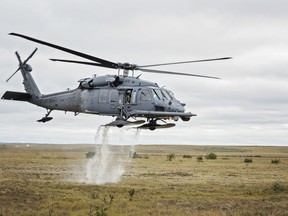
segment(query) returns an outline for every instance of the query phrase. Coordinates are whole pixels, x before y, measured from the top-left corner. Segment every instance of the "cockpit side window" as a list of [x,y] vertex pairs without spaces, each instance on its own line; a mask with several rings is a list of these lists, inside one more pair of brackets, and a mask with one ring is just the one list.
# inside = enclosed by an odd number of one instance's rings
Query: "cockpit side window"
[[153,89],[152,92],[154,100],[163,100],[163,97],[160,89]]
[[151,96],[150,91],[149,89],[146,89],[142,90],[140,97],[140,100],[143,101],[148,101],[152,100]]

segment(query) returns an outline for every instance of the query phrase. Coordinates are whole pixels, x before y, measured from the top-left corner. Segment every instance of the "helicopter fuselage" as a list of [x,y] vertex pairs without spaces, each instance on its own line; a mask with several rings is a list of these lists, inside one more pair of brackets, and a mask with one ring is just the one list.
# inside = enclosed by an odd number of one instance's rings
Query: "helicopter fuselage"
[[[155,83],[142,80],[138,78],[106,75],[107,76],[92,77],[94,78],[80,80],[80,84],[78,88],[73,90],[69,90],[62,92],[52,94],[42,95],[30,101],[32,103],[51,110],[58,110],[69,111],[77,113],[85,113],[102,115],[115,116],[122,115],[126,117],[134,116],[141,117],[153,118],[156,113],[159,112],[165,113],[160,118],[171,118],[171,112],[175,113],[173,117],[178,117],[177,112],[181,116],[184,112],[184,104],[182,104],[176,99],[171,91],[160,87]],[[122,80],[117,84],[114,80]],[[168,116],[164,116],[166,112]],[[151,115],[149,117],[149,111]]]
[[[116,120],[108,124],[110,126],[116,126],[120,127],[131,124],[142,124],[141,128],[147,128],[153,130],[160,127],[172,127],[176,124],[168,124],[162,125],[156,124],[157,120],[163,120],[172,119],[176,121],[180,118],[184,121],[188,121],[191,117],[196,115],[189,112],[185,112],[184,108],[185,104],[179,102],[174,96],[172,92],[164,88],[161,88],[155,83],[139,79],[139,77],[134,77],[115,75],[95,76],[91,78],[86,78],[79,80],[79,84],[78,88],[71,90],[49,94],[41,94],[31,74],[32,70],[31,66],[27,64],[22,64],[19,59],[21,72],[23,77],[23,84],[27,93],[7,91],[1,99],[25,101],[47,109],[47,114],[43,118],[38,120],[38,122],[46,122],[53,119],[49,115],[54,110],[61,110],[67,112],[73,112],[76,114],[83,113],[110,116],[116,116]],[[135,118],[146,118],[148,123],[144,124],[145,122],[140,120],[132,122],[128,121],[130,117]]]

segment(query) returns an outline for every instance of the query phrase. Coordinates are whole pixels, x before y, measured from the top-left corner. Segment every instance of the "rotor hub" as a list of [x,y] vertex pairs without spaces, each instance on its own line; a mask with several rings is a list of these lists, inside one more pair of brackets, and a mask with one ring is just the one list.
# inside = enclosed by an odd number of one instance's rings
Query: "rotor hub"
[[127,63],[117,63],[119,69],[128,70],[134,70],[138,69],[138,65],[134,64],[132,64],[125,62]]

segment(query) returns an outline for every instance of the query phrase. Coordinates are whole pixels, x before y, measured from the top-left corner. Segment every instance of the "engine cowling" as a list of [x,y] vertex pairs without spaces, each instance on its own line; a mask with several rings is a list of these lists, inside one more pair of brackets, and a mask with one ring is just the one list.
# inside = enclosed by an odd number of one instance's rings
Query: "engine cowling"
[[105,86],[109,84],[107,83],[111,83],[115,81],[115,77],[114,76],[106,75],[104,76],[98,76],[93,78],[92,82],[92,86],[95,87]]
[[115,75],[116,76],[110,75],[106,75],[104,76],[96,76],[92,78],[88,78],[79,80],[81,86],[85,88],[90,88],[101,87],[109,85],[113,86],[117,86],[122,83],[123,83],[123,80],[119,77]]

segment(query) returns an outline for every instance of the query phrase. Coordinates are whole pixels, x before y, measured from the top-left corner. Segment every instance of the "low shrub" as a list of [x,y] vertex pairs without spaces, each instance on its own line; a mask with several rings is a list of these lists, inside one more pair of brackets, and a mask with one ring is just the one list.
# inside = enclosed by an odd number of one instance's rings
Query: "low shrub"
[[203,162],[203,156],[197,156],[197,162]]
[[284,191],[285,191],[285,186],[283,184],[276,182],[268,188],[264,189],[265,192],[270,193],[280,193]]
[[252,163],[253,162],[252,158],[245,158],[244,161],[244,163]]
[[87,152],[86,154],[86,158],[93,158],[94,157],[96,153],[94,152]]
[[212,152],[208,154],[204,157],[209,160],[213,160],[217,159],[217,155],[214,153]]
[[192,155],[183,155],[183,158],[192,158]]
[[134,188],[128,191],[129,197],[129,201],[132,201],[133,198],[135,193],[135,189]]
[[108,212],[108,210],[111,206],[113,202],[114,198],[114,197],[112,194],[101,196],[98,194],[92,193],[91,198],[96,201],[95,202],[94,204],[90,205],[90,210],[89,208],[88,216],[95,216],[93,215],[102,216],[108,216],[107,210]]
[[173,154],[168,154],[167,156],[167,160],[169,161],[173,161],[171,160],[175,159],[175,153],[171,153]]
[[272,159],[271,162],[272,164],[276,164],[281,163],[281,160],[279,159]]
[[141,158],[145,159],[149,159],[149,156],[146,154],[141,157]]
[[271,186],[270,190],[276,193],[283,192],[285,190],[285,186],[284,185],[277,182],[275,183]]
[[145,154],[146,155],[142,155],[135,153],[137,152],[132,152],[132,151],[129,153],[129,157],[134,159],[138,158],[143,159],[149,159],[149,156]]

